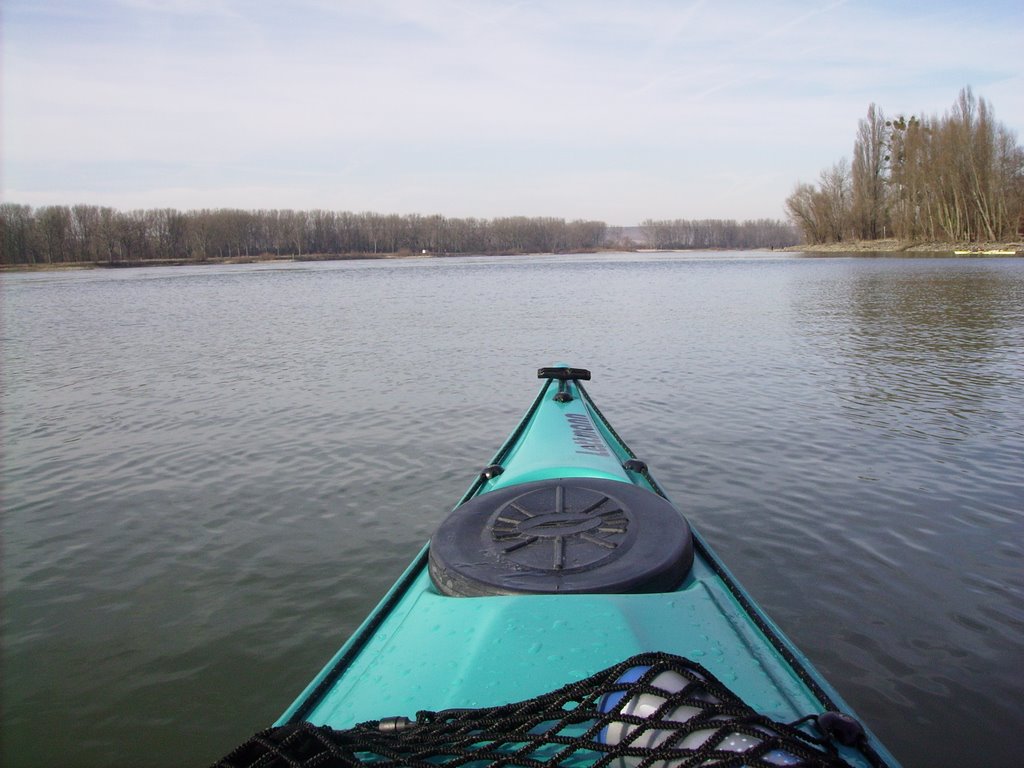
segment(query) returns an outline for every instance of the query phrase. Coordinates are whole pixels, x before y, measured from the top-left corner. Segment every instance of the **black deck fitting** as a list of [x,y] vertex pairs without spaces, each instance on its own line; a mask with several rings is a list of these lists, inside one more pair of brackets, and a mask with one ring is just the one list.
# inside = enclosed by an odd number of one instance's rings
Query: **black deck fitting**
[[538,369],[538,378],[545,379],[570,380],[576,380],[589,381],[591,378],[591,371],[582,368],[560,367],[547,367]]

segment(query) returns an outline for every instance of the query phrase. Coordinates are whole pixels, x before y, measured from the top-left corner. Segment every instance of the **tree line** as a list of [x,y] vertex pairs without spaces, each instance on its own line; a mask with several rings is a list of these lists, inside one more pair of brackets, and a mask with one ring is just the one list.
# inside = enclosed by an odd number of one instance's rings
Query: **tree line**
[[605,224],[599,221],[567,221],[563,219],[516,217],[485,220],[429,216],[321,211],[210,209],[181,212],[170,208],[124,212],[100,206],[47,206],[40,208],[6,203],[0,206],[0,244],[4,264],[95,262],[132,263],[147,261],[196,261],[273,256],[306,257],[357,254],[363,255],[426,252],[439,254],[555,252],[596,248],[604,240]]
[[324,211],[208,209],[183,212],[172,209],[155,209],[124,212],[107,207],[87,205],[39,207],[6,203],[0,205],[0,242],[3,264],[98,262],[125,263],[265,257],[303,257],[430,252],[436,254],[567,252],[598,248],[605,238],[606,224],[598,221],[568,221],[557,218],[506,217],[487,220],[469,218]]
[[641,232],[648,245],[653,248],[666,249],[698,249],[721,248],[726,249],[781,248],[797,244],[800,238],[794,227],[785,222],[767,219],[741,221],[716,219],[692,220],[645,220],[641,226]]
[[591,251],[602,247],[709,248],[783,247],[798,242],[794,227],[780,221],[683,220],[646,222],[637,228],[610,227],[603,222],[543,217],[509,217],[486,219],[326,211],[207,209],[182,212],[171,208],[128,211],[90,205],[32,207],[13,203],[0,204],[0,264],[194,262],[209,260],[276,257],[302,258],[403,253],[472,254]]
[[851,162],[844,158],[820,174],[818,184],[799,183],[785,203],[788,216],[810,243],[891,237],[908,241],[994,242],[1014,240],[1021,236],[1024,225],[1024,153],[1013,133],[996,120],[990,103],[975,97],[969,86],[961,91],[951,110],[941,117],[916,116],[887,119],[882,110],[872,103],[858,126]]

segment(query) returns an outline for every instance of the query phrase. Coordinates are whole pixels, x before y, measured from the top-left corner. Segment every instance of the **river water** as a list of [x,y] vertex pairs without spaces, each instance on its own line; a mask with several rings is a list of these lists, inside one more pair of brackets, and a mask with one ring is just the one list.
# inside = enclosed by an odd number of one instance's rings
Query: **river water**
[[275,719],[391,585],[516,422],[536,393],[535,368],[560,361],[592,369],[591,395],[737,577],[907,766],[1019,766],[1024,653],[1024,259],[812,257],[761,253],[688,253],[177,267],[4,275],[3,280],[3,766],[203,766]]

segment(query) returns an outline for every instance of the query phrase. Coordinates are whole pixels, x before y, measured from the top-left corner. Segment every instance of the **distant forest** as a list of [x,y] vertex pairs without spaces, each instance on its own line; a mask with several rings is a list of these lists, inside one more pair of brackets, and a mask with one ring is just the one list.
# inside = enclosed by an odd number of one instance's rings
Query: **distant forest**
[[986,242],[1012,241],[1021,237],[1024,226],[1024,154],[1013,133],[995,120],[992,106],[965,87],[950,112],[941,117],[887,117],[874,103],[859,123],[851,162],[844,158],[821,173],[818,184],[799,183],[786,201],[787,216],[800,230],[806,242],[820,243],[893,238],[905,241]]
[[603,248],[736,248],[781,247],[798,242],[796,230],[786,222],[765,220],[739,222],[727,220],[676,221],[647,221],[640,227],[610,227],[603,222],[531,217],[485,219],[327,211],[209,209],[181,212],[170,208],[122,212],[112,208],[87,205],[38,207],[6,203],[0,205],[0,241],[3,264],[109,263],[120,264],[266,258],[320,258],[425,253],[438,255],[591,251]]
[[733,220],[708,219],[704,220],[678,220],[667,221],[646,220],[639,228],[639,238],[647,247],[659,249],[731,249],[782,248],[800,243],[797,230],[785,222],[766,219],[750,220],[739,223]]

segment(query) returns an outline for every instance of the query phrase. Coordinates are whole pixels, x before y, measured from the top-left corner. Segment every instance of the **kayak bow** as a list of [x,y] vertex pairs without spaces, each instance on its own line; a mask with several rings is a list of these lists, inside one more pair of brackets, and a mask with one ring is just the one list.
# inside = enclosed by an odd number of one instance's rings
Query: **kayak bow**
[[[367,619],[279,720],[278,726],[306,722],[341,729],[366,721],[426,710],[489,707],[529,698],[589,676],[637,654],[659,651],[696,660],[756,711],[782,723],[833,712],[846,723],[853,722],[851,709],[757,605],[663,493],[646,467],[617,435],[579,382],[591,378],[586,370],[559,366],[538,371],[545,384],[524,418],[427,545]],[[852,746],[836,745],[842,758],[854,766],[897,765],[891,755],[865,729]]]

